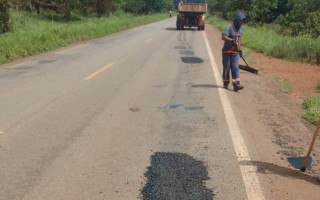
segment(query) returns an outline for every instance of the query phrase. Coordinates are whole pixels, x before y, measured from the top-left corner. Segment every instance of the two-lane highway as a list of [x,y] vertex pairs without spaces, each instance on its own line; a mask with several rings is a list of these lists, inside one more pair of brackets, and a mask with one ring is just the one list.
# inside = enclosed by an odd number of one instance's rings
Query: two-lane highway
[[82,200],[175,199],[247,199],[245,172],[240,168],[230,130],[233,131],[226,119],[225,111],[220,98],[222,88],[216,82],[212,62],[203,32],[195,29],[176,31],[174,18],[143,26],[61,50],[26,59],[17,63],[0,66],[0,200],[22,200]]

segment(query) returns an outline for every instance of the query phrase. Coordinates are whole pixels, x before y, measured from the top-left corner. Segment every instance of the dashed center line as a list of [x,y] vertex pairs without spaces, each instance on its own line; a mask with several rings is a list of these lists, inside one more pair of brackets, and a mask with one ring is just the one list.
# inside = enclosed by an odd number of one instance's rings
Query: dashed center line
[[149,40],[145,40],[144,43],[148,43],[153,39],[147,39]]
[[109,64],[99,69],[90,75],[85,78],[84,81],[90,80],[91,79],[104,71],[109,68],[114,64],[112,63]]

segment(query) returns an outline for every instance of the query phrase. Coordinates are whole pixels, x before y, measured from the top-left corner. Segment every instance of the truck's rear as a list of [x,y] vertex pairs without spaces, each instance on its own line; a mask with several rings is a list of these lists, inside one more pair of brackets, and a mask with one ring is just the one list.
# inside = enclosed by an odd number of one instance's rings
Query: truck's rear
[[185,26],[188,27],[197,27],[199,31],[200,30],[204,30],[205,28],[205,14],[207,10],[207,5],[204,0],[184,0],[178,4],[178,13],[177,17],[176,26],[178,30],[183,30]]

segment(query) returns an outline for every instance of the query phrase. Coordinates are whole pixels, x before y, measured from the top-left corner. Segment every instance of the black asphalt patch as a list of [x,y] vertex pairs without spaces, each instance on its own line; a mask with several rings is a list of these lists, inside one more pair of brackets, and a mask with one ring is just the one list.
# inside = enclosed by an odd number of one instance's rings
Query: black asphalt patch
[[194,64],[203,63],[204,62],[203,59],[202,59],[198,57],[181,57],[181,60],[185,63]]
[[144,200],[212,200],[214,196],[213,190],[206,188],[204,181],[209,179],[207,170],[202,161],[197,160],[186,154],[179,153],[158,152],[151,156],[151,162],[150,166],[144,176],[148,179],[145,186],[141,191]]

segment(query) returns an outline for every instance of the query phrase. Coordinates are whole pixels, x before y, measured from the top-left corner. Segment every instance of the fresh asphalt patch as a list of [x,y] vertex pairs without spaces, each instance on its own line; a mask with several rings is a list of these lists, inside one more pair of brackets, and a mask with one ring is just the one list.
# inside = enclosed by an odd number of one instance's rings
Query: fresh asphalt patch
[[141,191],[144,200],[212,200],[214,196],[213,191],[204,185],[204,181],[209,179],[207,170],[203,162],[195,159],[187,154],[179,153],[161,152],[157,152],[149,158],[151,163],[145,175],[147,182],[145,186]]
[[204,60],[198,57],[181,57],[182,62],[190,64],[196,64],[203,63],[204,61]]

